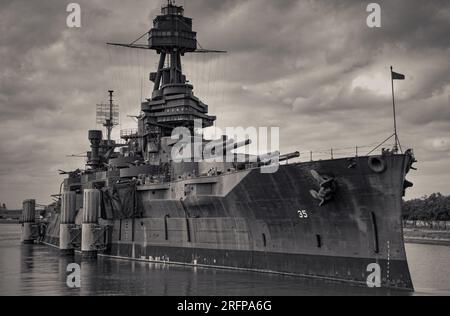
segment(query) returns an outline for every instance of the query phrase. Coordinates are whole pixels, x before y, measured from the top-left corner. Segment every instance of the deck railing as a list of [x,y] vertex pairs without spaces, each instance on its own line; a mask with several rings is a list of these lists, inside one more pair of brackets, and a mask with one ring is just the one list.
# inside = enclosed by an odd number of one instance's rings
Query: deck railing
[[[300,152],[300,161],[312,161],[329,160],[345,158],[362,157],[367,156],[369,151],[374,148],[374,145],[369,145],[365,146],[346,147],[340,148],[332,148],[325,150],[306,151]],[[393,148],[393,144],[384,144],[383,148],[379,148],[380,154],[384,148],[389,149]],[[376,154],[377,151],[373,151],[369,154]]]
[[120,138],[125,139],[137,138],[138,136],[138,130],[136,129],[124,129],[120,131]]

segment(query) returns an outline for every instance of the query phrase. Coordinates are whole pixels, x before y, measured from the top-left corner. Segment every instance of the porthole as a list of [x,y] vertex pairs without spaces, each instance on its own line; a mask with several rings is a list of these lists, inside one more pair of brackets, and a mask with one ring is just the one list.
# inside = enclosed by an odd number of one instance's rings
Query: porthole
[[384,159],[380,157],[370,157],[368,161],[369,168],[373,171],[377,173],[383,173],[386,169],[386,163]]

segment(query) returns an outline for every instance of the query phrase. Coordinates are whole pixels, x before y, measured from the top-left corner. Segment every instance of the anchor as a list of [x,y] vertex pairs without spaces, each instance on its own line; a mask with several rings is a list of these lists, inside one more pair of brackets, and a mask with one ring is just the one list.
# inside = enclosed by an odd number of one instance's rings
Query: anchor
[[333,199],[335,190],[335,178],[327,176],[321,176],[317,171],[313,170],[311,170],[311,174],[315,180],[316,180],[320,187],[319,191],[314,190],[310,190],[310,195],[311,193],[312,197],[320,201],[319,206],[320,207],[327,203],[328,202]]

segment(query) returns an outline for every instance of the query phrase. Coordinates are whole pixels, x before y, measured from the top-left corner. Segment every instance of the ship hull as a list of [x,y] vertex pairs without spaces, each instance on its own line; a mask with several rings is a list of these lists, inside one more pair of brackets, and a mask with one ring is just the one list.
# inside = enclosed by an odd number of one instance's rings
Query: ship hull
[[[138,218],[118,219],[109,219],[113,229],[104,255],[121,258],[219,268],[240,269],[302,276],[339,281],[367,286],[375,263],[380,269],[380,287],[412,291],[413,287],[405,253],[401,216],[401,207],[405,176],[408,171],[411,157],[407,155],[380,156],[384,169],[371,165],[370,158],[366,157],[284,165],[274,174],[263,174],[260,169],[233,172],[216,177],[211,181],[180,181],[167,186],[165,194],[151,187],[138,188],[136,195],[136,207],[142,215]],[[323,203],[310,191],[319,191],[320,183],[314,174],[334,179],[333,193],[331,198]],[[183,188],[183,194],[179,195],[179,188]]]
[[[364,268],[375,262],[373,258],[342,257],[319,255],[242,251],[233,251],[213,249],[177,248],[148,246],[144,247],[136,244],[113,244],[113,250],[108,256],[120,259],[131,259],[148,262],[220,269],[238,270],[294,276],[339,282],[363,286],[367,286],[368,273]],[[412,291],[412,285],[409,275],[407,260],[390,260],[380,259],[375,261],[380,265],[382,271],[390,271],[391,276],[395,276],[395,280],[386,273],[382,278],[382,287],[387,288]],[[201,258],[200,262],[192,258]],[[386,284],[389,278],[390,283]]]

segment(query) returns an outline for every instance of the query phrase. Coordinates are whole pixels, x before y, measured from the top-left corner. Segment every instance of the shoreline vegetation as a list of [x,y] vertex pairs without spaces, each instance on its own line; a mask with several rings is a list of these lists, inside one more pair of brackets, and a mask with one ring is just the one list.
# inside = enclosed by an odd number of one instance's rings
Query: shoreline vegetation
[[450,221],[450,196],[445,196],[440,193],[434,193],[429,196],[424,196],[424,197],[403,202],[402,212],[403,216],[403,220],[410,221]]
[[434,193],[429,196],[425,196],[419,199],[415,199],[403,202],[403,217],[404,237],[405,243],[413,243],[450,246],[450,196],[445,196],[440,193]]

